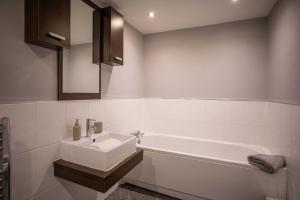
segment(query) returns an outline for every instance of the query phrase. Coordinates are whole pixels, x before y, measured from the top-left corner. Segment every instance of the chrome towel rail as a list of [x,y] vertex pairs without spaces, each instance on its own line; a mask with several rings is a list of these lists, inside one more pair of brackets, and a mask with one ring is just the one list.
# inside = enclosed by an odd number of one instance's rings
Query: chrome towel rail
[[5,117],[0,120],[0,200],[10,200],[10,152],[9,133],[9,119]]

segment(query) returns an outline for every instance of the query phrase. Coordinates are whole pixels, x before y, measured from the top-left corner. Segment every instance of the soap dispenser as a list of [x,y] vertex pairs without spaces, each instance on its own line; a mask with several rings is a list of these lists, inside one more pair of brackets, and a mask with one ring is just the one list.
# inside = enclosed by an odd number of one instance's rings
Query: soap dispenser
[[76,121],[73,127],[73,140],[75,141],[80,140],[81,136],[81,125],[80,127],[79,120],[81,119],[76,119]]

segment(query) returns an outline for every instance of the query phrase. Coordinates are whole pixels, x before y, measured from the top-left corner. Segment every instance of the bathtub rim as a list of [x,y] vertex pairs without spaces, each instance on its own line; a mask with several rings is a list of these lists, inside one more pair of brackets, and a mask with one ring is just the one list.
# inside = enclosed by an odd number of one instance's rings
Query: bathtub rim
[[[254,170],[258,170],[261,171],[261,170],[247,162],[238,161],[234,160],[218,158],[190,153],[188,153],[180,151],[173,151],[165,149],[152,147],[146,146],[148,145],[137,144],[137,147],[140,148],[145,149],[143,150],[154,152],[165,153],[180,157],[184,157],[195,160],[207,162],[210,162],[218,164],[227,165],[245,168]],[[262,153],[270,155],[273,155],[271,151],[266,147],[261,146],[257,145],[245,144],[241,143],[231,142],[216,140],[201,138],[190,137],[184,136],[173,135],[158,133],[146,131],[141,132],[145,133],[144,137],[151,136],[161,136],[174,138],[181,139],[199,141],[203,142],[207,142],[221,144],[232,145],[237,146],[248,149],[258,151],[258,153]],[[143,140],[143,138],[140,139]]]

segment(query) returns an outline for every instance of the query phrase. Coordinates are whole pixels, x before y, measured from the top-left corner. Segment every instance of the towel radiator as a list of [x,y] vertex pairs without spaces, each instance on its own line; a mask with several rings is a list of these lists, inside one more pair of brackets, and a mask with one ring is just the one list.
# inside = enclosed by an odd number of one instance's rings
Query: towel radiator
[[5,117],[1,119],[0,120],[0,200],[10,200],[10,159],[9,130],[9,119]]

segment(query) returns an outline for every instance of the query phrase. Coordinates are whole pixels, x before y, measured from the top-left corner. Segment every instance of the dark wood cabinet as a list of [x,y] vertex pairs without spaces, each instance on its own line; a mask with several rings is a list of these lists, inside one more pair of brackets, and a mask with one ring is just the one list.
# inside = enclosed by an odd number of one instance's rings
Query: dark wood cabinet
[[111,7],[107,7],[102,9],[102,40],[101,45],[102,49],[101,50],[101,61],[106,64],[111,65],[123,65],[123,58],[124,28],[124,20],[122,15],[113,8]]
[[25,0],[25,42],[52,49],[63,48],[68,48],[70,45],[70,0]]
[[67,180],[97,191],[104,193],[106,192],[114,185],[119,181],[128,173],[140,163],[143,161],[143,150],[139,149],[137,152],[131,155],[109,171],[107,172],[95,169],[85,166],[63,160],[58,160],[53,163],[54,167],[54,176]]
[[96,64],[100,64],[101,56],[101,21],[101,12],[100,8],[94,11],[93,12],[93,63]]

